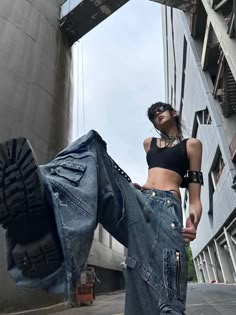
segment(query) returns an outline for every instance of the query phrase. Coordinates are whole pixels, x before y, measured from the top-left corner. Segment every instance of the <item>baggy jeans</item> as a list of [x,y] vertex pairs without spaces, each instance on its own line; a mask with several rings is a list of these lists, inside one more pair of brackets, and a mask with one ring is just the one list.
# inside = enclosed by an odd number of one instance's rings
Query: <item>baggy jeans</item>
[[154,189],[141,191],[135,188],[128,177],[117,165],[107,153],[106,144],[96,131],[92,130],[87,134],[80,138],[58,154],[51,162],[40,167],[45,188],[46,196],[54,212],[58,233],[64,256],[64,260],[60,268],[52,274],[42,279],[32,279],[24,276],[14,263],[11,253],[12,245],[11,239],[7,235],[7,269],[18,285],[36,288],[46,289],[50,292],[64,293],[67,300],[72,303],[74,289],[80,274],[80,269],[86,262],[93,239],[94,231],[98,222],[122,244],[128,248],[128,255],[126,259],[126,290],[125,315],[185,314],[185,307],[187,284],[187,260],[186,249],[181,231],[182,227],[182,215],[180,202],[171,192]]

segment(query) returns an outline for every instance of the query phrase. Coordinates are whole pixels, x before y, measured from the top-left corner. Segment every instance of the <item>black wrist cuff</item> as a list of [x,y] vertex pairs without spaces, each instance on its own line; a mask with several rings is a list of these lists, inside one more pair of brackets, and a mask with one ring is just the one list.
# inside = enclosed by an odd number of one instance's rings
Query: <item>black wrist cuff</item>
[[183,180],[181,186],[183,188],[187,188],[190,182],[191,183],[196,183],[204,186],[203,175],[201,171],[187,171],[187,173],[183,178]]

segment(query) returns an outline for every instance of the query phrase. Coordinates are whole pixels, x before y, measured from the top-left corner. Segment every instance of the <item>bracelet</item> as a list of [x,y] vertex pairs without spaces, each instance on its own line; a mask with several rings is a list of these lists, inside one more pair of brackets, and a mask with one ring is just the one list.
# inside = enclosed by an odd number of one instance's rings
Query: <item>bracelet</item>
[[185,188],[187,188],[190,183],[196,183],[204,186],[203,175],[201,171],[187,171],[187,173],[183,178],[183,180],[180,186],[180,187]]

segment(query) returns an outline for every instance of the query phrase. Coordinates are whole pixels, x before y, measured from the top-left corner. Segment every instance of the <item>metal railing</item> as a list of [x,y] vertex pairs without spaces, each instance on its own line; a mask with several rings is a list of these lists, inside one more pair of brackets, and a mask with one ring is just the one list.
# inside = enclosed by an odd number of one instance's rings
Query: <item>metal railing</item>
[[216,11],[221,11],[225,18],[227,23],[227,33],[229,34],[230,38],[236,37],[236,0],[222,0],[218,1],[214,0],[212,4],[213,9]]

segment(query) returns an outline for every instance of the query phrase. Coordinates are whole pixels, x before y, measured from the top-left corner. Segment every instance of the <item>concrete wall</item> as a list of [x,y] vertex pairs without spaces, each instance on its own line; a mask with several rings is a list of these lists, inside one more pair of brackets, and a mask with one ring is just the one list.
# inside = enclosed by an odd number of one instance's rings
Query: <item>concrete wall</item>
[[[60,5],[59,0],[0,0],[0,92],[1,98],[0,105],[0,141],[13,137],[24,136],[28,138],[32,144],[41,163],[45,162],[52,157],[70,141],[70,133],[72,118],[71,97],[72,93],[71,86],[72,79],[71,54],[66,41],[58,27],[58,19],[60,15]],[[1,228],[0,233],[0,312],[25,309],[54,303],[61,298],[50,297],[44,293],[25,289],[16,288],[6,272],[5,268],[4,245],[4,232]]]
[[94,239],[90,252],[88,259],[88,264],[100,267],[100,268],[121,271],[120,265],[125,259],[125,248],[104,229],[98,225],[97,229],[95,230]]
[[[0,7],[0,93],[1,97],[0,116],[0,142],[12,137],[24,136],[29,139],[41,164],[46,162],[69,143],[71,139],[72,122],[73,74],[72,54],[65,37],[59,29],[60,5],[64,0],[0,0]],[[44,292],[22,288],[17,288],[6,272],[4,252],[4,230],[0,228],[0,313],[33,309],[61,302],[64,297],[48,295]],[[124,247],[113,238],[103,229],[102,240],[97,228],[91,251],[87,263],[94,265],[104,279],[99,290],[105,290],[118,289],[124,286],[120,264],[124,259]]]

